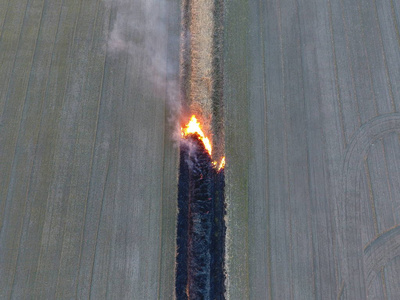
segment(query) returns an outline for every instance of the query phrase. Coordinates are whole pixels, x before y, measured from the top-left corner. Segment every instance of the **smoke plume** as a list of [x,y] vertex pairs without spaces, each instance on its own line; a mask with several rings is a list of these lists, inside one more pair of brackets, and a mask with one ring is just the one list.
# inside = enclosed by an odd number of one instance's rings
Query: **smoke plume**
[[178,20],[180,19],[180,9],[177,1],[169,0],[104,0],[102,1],[112,9],[111,28],[108,37],[107,46],[107,50],[110,55],[116,55],[121,53],[125,53],[129,55],[131,59],[138,59],[143,60],[143,66],[140,71],[143,78],[147,82],[157,98],[162,99],[166,99],[166,108],[168,115],[169,124],[174,127],[174,132],[173,136],[174,140],[179,141],[180,136],[181,91],[179,81],[180,25]]

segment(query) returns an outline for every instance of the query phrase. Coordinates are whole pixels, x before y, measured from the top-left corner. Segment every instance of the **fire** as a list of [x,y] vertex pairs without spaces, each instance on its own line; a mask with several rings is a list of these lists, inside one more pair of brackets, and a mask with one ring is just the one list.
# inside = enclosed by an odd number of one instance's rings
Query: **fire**
[[[181,134],[183,138],[190,134],[196,134],[200,137],[199,138],[203,143],[205,148],[208,152],[211,158],[212,150],[212,148],[210,140],[205,135],[202,129],[201,130],[201,125],[198,121],[194,114],[191,118],[191,119],[187,125],[186,124],[185,128],[181,128]],[[217,161],[213,161],[212,163],[215,168],[217,168],[217,164],[218,166],[218,171],[219,171],[225,167],[225,157],[223,157],[219,165],[218,164]]]
[[225,157],[222,157],[222,159],[218,168],[218,172],[219,171],[222,169],[224,169],[225,165]]
[[197,119],[194,114],[191,118],[190,122],[186,125],[186,127],[182,129],[182,136],[184,137],[190,134],[198,134],[200,139],[203,143],[206,149],[210,155],[211,156],[212,151],[212,147],[209,138],[207,138],[201,128],[200,124],[197,120]]

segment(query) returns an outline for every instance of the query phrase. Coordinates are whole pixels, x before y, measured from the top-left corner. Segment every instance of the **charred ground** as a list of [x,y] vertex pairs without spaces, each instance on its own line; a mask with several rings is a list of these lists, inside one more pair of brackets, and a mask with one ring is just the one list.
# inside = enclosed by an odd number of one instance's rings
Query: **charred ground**
[[178,251],[177,258],[176,287],[176,299],[224,299],[224,251],[225,231],[224,216],[225,212],[224,193],[224,169],[218,171],[214,166],[210,156],[199,139],[194,135],[190,135],[181,143],[180,158],[180,169],[178,199],[179,212],[178,217],[177,240]]

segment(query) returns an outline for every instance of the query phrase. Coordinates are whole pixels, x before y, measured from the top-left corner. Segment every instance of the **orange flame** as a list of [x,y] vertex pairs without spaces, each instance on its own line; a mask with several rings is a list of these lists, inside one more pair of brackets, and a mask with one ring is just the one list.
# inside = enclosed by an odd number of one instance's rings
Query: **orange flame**
[[222,169],[224,169],[225,165],[225,157],[222,157],[222,159],[218,168],[218,172],[219,171]]
[[205,147],[205,148],[211,156],[212,151],[212,147],[209,138],[207,138],[201,128],[200,124],[197,120],[195,116],[196,115],[192,115],[190,122],[185,126],[187,127],[182,129],[182,137],[186,136],[190,134],[198,134],[200,139],[203,143]]
[[[192,115],[191,119],[187,125],[186,124],[185,128],[181,128],[181,134],[183,138],[190,134],[196,134],[200,137],[199,138],[203,143],[205,148],[208,152],[211,157],[212,149],[212,147],[209,138],[206,137],[202,129],[200,124],[195,116],[196,115]],[[225,157],[222,157],[220,164],[218,165],[217,161],[213,161],[212,163],[214,167],[215,168],[219,171],[225,168]]]

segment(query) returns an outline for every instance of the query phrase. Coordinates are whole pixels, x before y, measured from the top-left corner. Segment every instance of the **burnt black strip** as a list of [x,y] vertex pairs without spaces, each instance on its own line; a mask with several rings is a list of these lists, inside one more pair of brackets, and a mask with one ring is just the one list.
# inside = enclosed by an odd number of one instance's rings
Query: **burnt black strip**
[[225,232],[224,216],[225,212],[224,193],[224,177],[223,170],[217,171],[213,165],[210,156],[202,144],[195,135],[191,135],[181,143],[178,201],[179,212],[178,217],[177,244],[178,248],[177,259],[176,286],[176,296],[178,300],[189,299],[224,299],[224,254]]
[[211,299],[216,300],[224,300],[225,286],[224,258],[225,256],[225,242],[226,228],[224,218],[226,211],[224,192],[225,182],[224,170],[222,169],[216,173],[214,168],[214,177],[213,184],[214,182],[213,201],[213,226],[211,250],[212,255],[211,258],[211,264],[212,268],[211,272],[212,276],[211,281]]

